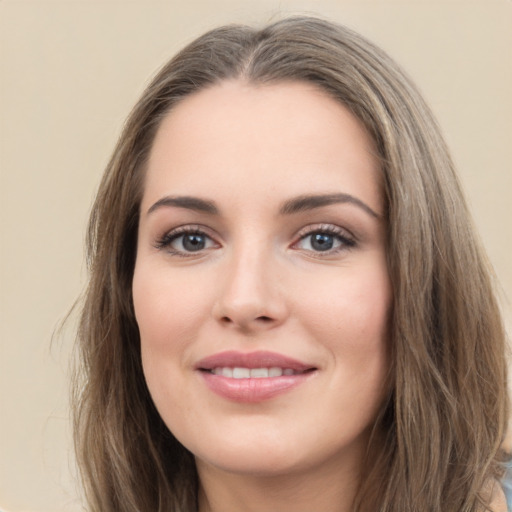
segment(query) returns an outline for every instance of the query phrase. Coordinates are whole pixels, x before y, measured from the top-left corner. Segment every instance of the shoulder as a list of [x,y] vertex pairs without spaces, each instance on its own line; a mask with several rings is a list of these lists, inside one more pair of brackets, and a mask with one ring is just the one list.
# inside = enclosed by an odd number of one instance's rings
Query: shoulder
[[493,512],[508,512],[508,508],[505,493],[499,482],[495,482],[492,489],[492,497],[490,505],[490,510]]
[[499,496],[494,497],[490,505],[492,512],[508,512],[509,509],[508,509],[505,497],[503,491],[500,491]]

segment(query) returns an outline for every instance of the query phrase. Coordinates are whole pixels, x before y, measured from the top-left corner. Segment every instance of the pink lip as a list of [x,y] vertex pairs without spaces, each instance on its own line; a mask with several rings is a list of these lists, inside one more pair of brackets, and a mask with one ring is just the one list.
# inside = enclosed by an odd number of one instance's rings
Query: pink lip
[[315,367],[277,353],[266,351],[257,351],[248,353],[244,353],[235,351],[225,351],[205,358],[199,361],[195,367],[200,370],[211,370],[217,367],[244,367],[252,369],[255,368],[275,367],[290,368],[296,371],[302,372]]
[[[264,351],[258,351],[250,353],[244,353],[233,351],[226,351],[203,359],[196,364],[195,369],[199,371],[201,376],[211,391],[229,400],[239,402],[252,403],[264,401],[291,390],[307,380],[315,373],[316,367],[276,353]],[[301,373],[293,375],[283,375],[279,377],[236,379],[213,374],[210,370],[221,367],[269,368],[274,367],[289,368]]]

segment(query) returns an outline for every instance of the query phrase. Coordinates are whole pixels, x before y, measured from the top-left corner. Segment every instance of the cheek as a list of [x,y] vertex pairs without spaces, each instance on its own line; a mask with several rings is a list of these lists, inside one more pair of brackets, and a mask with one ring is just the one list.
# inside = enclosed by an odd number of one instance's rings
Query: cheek
[[303,309],[298,315],[308,319],[308,323],[324,333],[322,337],[326,340],[340,339],[351,348],[362,348],[366,344],[368,349],[373,344],[380,345],[388,336],[388,322],[392,303],[391,288],[386,270],[370,267],[359,269],[343,269],[338,279],[318,279],[310,284],[308,293],[296,302],[297,306]]
[[181,384],[179,376],[190,362],[189,353],[191,342],[196,336],[201,316],[205,306],[195,288],[186,280],[180,280],[178,275],[170,276],[168,270],[144,262],[136,266],[133,281],[133,297],[136,320],[140,331],[142,364],[149,390],[156,404],[173,402],[173,396],[180,395],[177,391]]
[[392,306],[391,287],[385,264],[377,265],[362,266],[360,269],[350,268],[340,270],[340,279],[318,280],[310,285],[315,288],[308,298],[304,297],[295,304],[302,309],[297,313],[316,340],[320,341],[327,350],[331,366],[335,368],[339,386],[349,386],[354,393],[365,390],[379,399],[382,395],[390,360],[389,320]]
[[174,350],[178,351],[190,336],[190,332],[197,323],[197,319],[204,307],[202,303],[204,299],[188,281],[177,276],[171,276],[167,270],[157,265],[142,264],[136,265],[133,282],[133,297],[136,320],[138,324],[141,338],[142,349],[161,350]]

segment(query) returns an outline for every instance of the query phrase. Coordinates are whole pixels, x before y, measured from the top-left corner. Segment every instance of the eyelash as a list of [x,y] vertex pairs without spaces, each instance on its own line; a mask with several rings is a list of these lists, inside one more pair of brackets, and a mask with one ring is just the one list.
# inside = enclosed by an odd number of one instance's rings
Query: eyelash
[[195,235],[203,237],[212,241],[217,245],[218,245],[209,234],[205,233],[205,228],[199,225],[192,225],[190,226],[182,226],[174,229],[166,233],[156,241],[155,248],[159,250],[165,250],[174,256],[183,257],[185,258],[194,256],[198,254],[202,254],[207,249],[203,249],[196,251],[182,251],[173,248],[171,244],[180,238],[189,235]]
[[339,242],[340,246],[323,251],[305,250],[306,252],[314,254],[315,257],[325,257],[335,255],[343,251],[348,251],[356,246],[356,239],[345,230],[333,225],[327,224],[321,224],[323,225],[309,226],[298,233],[298,240],[292,245],[294,246],[314,235],[327,235],[331,236]]
[[[340,246],[322,251],[318,251],[307,249],[302,249],[303,251],[314,254],[317,257],[331,256],[343,251],[350,250],[356,246],[356,241],[354,237],[341,228],[331,225],[317,225],[308,227],[303,229],[297,234],[298,240],[292,244],[292,248],[302,242],[315,235],[326,235],[331,236],[339,242]],[[202,254],[212,247],[205,248],[195,251],[186,251],[178,250],[172,247],[172,243],[182,237],[189,235],[196,235],[209,240],[218,246],[213,237],[206,233],[204,227],[197,225],[182,226],[168,232],[156,241],[155,248],[159,250],[165,250],[174,256],[187,258]]]

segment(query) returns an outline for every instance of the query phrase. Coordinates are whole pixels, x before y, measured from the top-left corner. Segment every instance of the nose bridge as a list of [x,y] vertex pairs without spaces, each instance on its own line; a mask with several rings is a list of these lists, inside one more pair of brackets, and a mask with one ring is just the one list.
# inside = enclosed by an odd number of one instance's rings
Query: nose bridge
[[249,238],[232,247],[223,270],[224,275],[216,306],[216,315],[222,322],[245,329],[253,329],[277,324],[281,322],[285,315],[284,299],[279,290],[277,262],[273,251],[269,243],[255,237]]
[[265,288],[269,285],[268,279],[272,265],[271,258],[267,251],[260,248],[254,247],[255,243],[247,246],[243,246],[234,250],[231,259],[228,263],[226,289],[227,294],[232,300],[240,302],[249,302],[258,300],[262,300],[266,292]]

